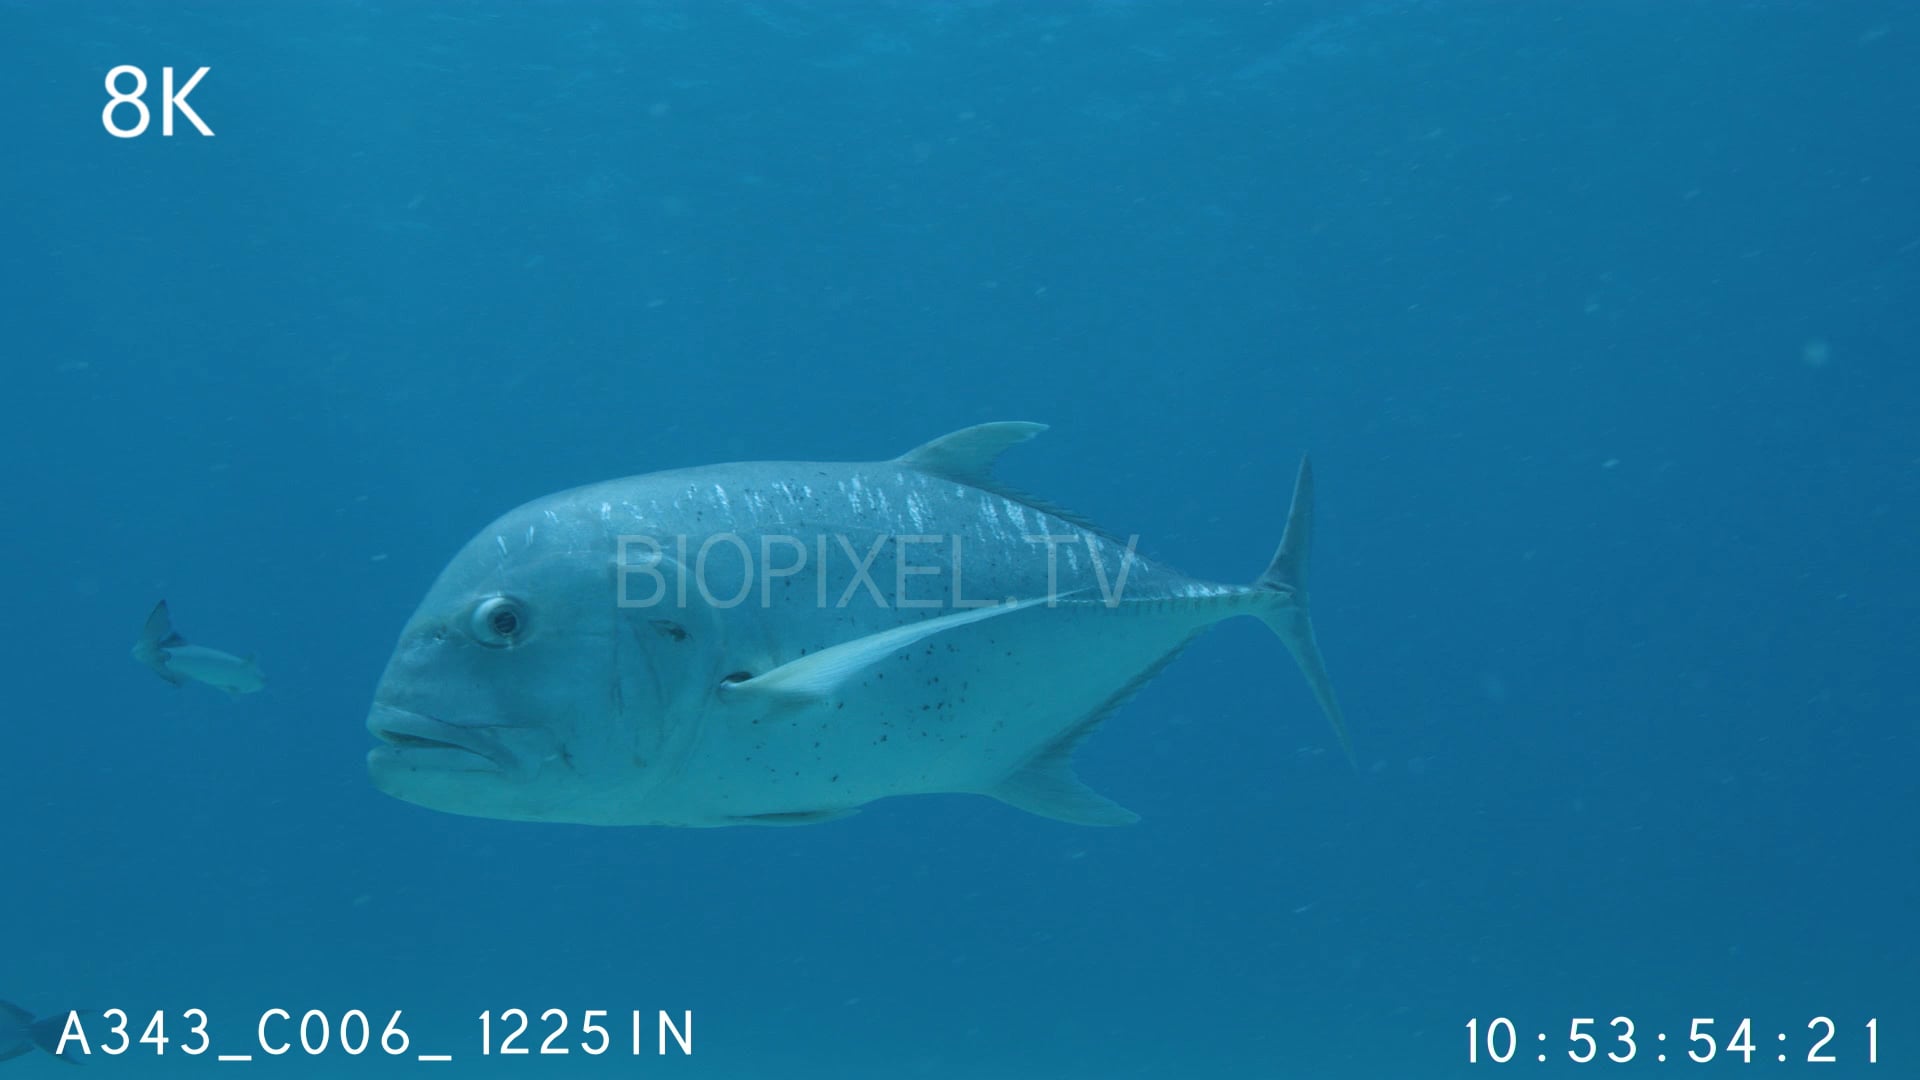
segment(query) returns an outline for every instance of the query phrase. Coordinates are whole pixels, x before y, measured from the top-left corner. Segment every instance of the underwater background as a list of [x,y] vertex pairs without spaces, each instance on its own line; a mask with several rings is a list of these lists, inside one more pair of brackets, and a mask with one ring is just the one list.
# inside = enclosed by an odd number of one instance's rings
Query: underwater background
[[[455,1053],[454,1065],[295,1054],[238,1066],[145,1049],[87,1066],[115,1076],[187,1073],[905,1078],[1917,1075],[1920,488],[1920,10],[1906,3],[1043,2],[1019,3],[0,2],[0,344],[7,528],[0,997],[33,1009],[206,1010],[219,1050],[245,1050],[263,1009],[403,1011],[417,1048]],[[1315,620],[1355,735],[1351,768],[1273,635],[1246,619],[1206,635],[1083,747],[1078,772],[1144,822],[1080,829],[961,795],[887,800],[844,822],[800,829],[604,829],[455,818],[379,795],[365,776],[368,698],[402,624],[458,545],[508,508],[565,486],[732,458],[882,459],[963,425],[1003,418],[1053,425],[1002,463],[1007,481],[1080,511],[1198,577],[1250,582],[1274,551],[1298,455],[1311,450],[1320,481]],[[517,1007],[695,1012],[694,1056],[480,1058],[477,1015]],[[163,597],[188,639],[259,656],[269,687],[242,698],[164,684],[127,655],[148,609]],[[103,75],[117,64],[211,70],[189,99],[216,137],[105,134]],[[1693,1018],[1754,1019],[1754,1062],[1675,1060]],[[1604,1055],[1616,1015],[1637,1025],[1634,1061],[1570,1063],[1569,1020],[1592,1016]],[[1520,1035],[1512,1063],[1488,1061],[1485,1029],[1505,1016]],[[1832,1064],[1807,1064],[1814,1016],[1833,1018]],[[13,1076],[66,1074],[37,1052],[0,1066]]]

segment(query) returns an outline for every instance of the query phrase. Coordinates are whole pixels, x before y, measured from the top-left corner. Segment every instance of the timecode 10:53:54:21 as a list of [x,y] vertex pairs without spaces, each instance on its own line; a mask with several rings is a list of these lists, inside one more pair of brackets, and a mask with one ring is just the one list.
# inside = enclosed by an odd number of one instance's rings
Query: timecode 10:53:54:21
[[[1832,1018],[1818,1015],[1805,1024],[1806,1035],[1790,1038],[1784,1029],[1773,1034],[1777,1049],[1755,1042],[1752,1018],[1743,1018],[1734,1023],[1724,1043],[1720,1042],[1714,1018],[1692,1018],[1684,1038],[1659,1031],[1650,1036],[1638,1036],[1633,1020],[1618,1015],[1600,1029],[1595,1018],[1573,1018],[1570,1023],[1564,1053],[1575,1064],[1602,1059],[1622,1064],[1647,1055],[1660,1062],[1669,1061],[1668,1044],[1673,1041],[1672,1056],[1703,1064],[1725,1054],[1750,1063],[1758,1056],[1781,1062],[1803,1055],[1807,1063],[1824,1064],[1851,1058],[1855,1063],[1878,1064],[1878,1018],[1865,1020],[1860,1037],[1835,1039],[1840,1032]],[[1549,1037],[1543,1030],[1535,1033],[1532,1041],[1540,1048],[1535,1054],[1525,1054],[1526,1039],[1512,1020],[1503,1016],[1483,1022],[1478,1017],[1467,1020],[1468,1064],[1487,1062],[1499,1064],[1530,1057],[1539,1062],[1547,1062]]]

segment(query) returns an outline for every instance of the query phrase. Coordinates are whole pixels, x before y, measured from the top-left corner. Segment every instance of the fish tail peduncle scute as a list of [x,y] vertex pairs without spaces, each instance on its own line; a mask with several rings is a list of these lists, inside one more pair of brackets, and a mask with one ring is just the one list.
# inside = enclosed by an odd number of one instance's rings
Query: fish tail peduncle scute
[[1313,527],[1314,501],[1313,477],[1310,458],[1303,457],[1298,471],[1293,497],[1282,541],[1267,570],[1256,580],[1255,587],[1268,593],[1272,599],[1259,615],[1279,637],[1299,665],[1351,764],[1358,767],[1332,681],[1316,641],[1311,619],[1307,584]]

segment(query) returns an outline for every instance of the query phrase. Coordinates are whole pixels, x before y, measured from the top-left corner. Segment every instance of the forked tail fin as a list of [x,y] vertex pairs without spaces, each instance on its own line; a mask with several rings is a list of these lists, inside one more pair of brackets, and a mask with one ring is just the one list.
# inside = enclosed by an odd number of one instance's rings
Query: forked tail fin
[[1324,661],[1316,641],[1310,615],[1307,584],[1313,529],[1313,478],[1310,459],[1302,457],[1283,539],[1270,565],[1255,583],[1256,587],[1274,592],[1278,601],[1260,613],[1263,620],[1280,637],[1300,667],[1349,760],[1358,767],[1346,730],[1345,720]]
[[160,600],[150,613],[144,625],[136,648],[143,647],[151,651],[175,647],[186,644],[185,640],[173,630],[166,600]]

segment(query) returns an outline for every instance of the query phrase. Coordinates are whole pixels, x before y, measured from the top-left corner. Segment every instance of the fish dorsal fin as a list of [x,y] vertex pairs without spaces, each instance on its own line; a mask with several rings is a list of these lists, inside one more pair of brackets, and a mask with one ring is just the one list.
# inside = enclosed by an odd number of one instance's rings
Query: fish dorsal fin
[[1046,429],[1047,424],[1010,421],[986,423],[962,429],[937,438],[900,456],[897,461],[920,471],[968,485],[991,489],[995,487],[992,470],[999,457],[1011,447],[1034,437]]
[[799,658],[755,676],[722,683],[722,692],[743,701],[760,700],[790,704],[807,704],[828,700],[842,687],[868,667],[898,653],[924,638],[984,619],[1000,616],[1048,601],[1046,596],[1011,603],[974,608],[923,620],[843,642]]
[[993,476],[993,467],[1006,450],[1045,431],[1048,425],[1035,422],[1005,421],[987,423],[959,430],[933,440],[895,459],[897,463],[937,477],[968,485],[1016,502],[1108,539],[1123,542],[1113,534],[1083,516],[1025,493],[1006,487]]

